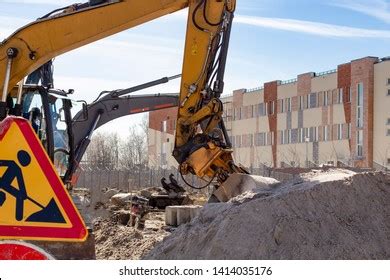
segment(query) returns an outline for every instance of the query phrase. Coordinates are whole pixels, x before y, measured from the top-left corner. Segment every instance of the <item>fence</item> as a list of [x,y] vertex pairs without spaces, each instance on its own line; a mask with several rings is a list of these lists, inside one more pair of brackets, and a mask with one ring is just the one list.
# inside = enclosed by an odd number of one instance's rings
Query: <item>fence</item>
[[[185,187],[187,191],[194,191],[185,184],[176,168],[168,169],[137,168],[132,170],[84,170],[80,172],[76,187],[77,188],[84,188],[92,190],[102,190],[106,188],[115,188],[126,192],[130,192],[150,187],[156,187],[161,185],[161,179],[165,177],[169,181],[169,175],[173,174],[179,185]],[[290,180],[295,175],[278,171],[265,167],[263,168],[252,168],[250,171],[251,174],[269,177],[272,177],[280,181]],[[200,187],[207,185],[208,182],[202,180],[195,176],[189,175],[184,177],[188,183],[199,188]],[[206,189],[203,191],[207,192],[211,190]]]

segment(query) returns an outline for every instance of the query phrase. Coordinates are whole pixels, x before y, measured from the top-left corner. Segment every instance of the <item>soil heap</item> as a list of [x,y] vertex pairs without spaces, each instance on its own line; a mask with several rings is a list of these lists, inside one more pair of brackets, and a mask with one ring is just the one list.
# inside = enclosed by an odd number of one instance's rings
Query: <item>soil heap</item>
[[[161,242],[143,258],[148,259],[390,259],[390,175],[383,173],[363,173],[357,174],[351,171],[337,169],[326,171],[314,171],[288,182],[268,185],[261,184],[255,189],[235,198],[227,203],[206,205],[197,218],[190,223],[180,227]],[[262,181],[262,177],[256,177],[256,181]]]

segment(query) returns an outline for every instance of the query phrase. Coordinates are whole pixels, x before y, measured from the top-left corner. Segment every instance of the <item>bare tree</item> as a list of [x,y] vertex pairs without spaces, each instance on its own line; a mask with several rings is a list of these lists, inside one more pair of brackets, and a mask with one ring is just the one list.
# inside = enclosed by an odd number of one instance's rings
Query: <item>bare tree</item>
[[147,114],[142,119],[141,123],[135,126],[129,127],[129,135],[124,139],[120,138],[117,133],[106,133],[98,132],[93,137],[91,143],[86,152],[85,159],[85,164],[92,168],[113,170],[121,168],[129,169],[147,166],[148,158],[148,152],[147,148],[148,144],[148,129],[149,127]]
[[94,136],[92,141],[86,152],[85,158],[88,165],[93,168],[104,169],[108,169],[112,170],[118,168],[119,158],[119,152],[120,140],[117,134],[113,133],[109,134],[98,132]]
[[142,167],[146,165],[148,160],[147,143],[147,123],[143,122],[137,127],[131,127],[129,130],[129,135],[123,142],[121,146],[121,150],[120,163],[121,167],[127,169],[141,166]]

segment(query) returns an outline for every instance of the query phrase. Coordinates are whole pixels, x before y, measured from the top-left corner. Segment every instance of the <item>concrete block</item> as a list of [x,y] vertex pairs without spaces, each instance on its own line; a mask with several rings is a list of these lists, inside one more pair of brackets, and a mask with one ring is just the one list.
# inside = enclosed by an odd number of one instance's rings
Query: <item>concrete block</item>
[[202,208],[201,206],[194,206],[190,209],[190,213],[191,219],[192,220],[198,215]]
[[186,223],[190,222],[191,218],[191,208],[189,207],[183,206],[177,209],[177,225],[179,226]]
[[165,210],[165,221],[166,225],[171,226],[177,226],[177,206],[167,206]]
[[183,206],[170,206],[166,207],[165,212],[165,221],[166,225],[173,226],[179,226],[183,224],[189,223],[191,220],[197,216],[202,208],[201,206],[185,205]]

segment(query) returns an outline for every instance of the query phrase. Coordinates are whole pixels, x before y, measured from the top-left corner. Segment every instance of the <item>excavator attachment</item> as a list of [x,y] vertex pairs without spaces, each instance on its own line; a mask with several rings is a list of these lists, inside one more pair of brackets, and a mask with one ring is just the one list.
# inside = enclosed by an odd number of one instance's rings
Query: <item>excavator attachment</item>
[[211,198],[209,202],[226,202],[233,198],[253,189],[256,188],[256,184],[255,184],[253,179],[252,179],[251,175],[239,173],[235,173],[230,175],[228,179],[219,186],[213,193]]
[[233,198],[248,192],[256,190],[269,190],[273,186],[279,182],[274,179],[270,178],[241,173],[235,173],[230,175],[228,179],[224,182],[215,190],[210,199],[208,203],[226,202]]

